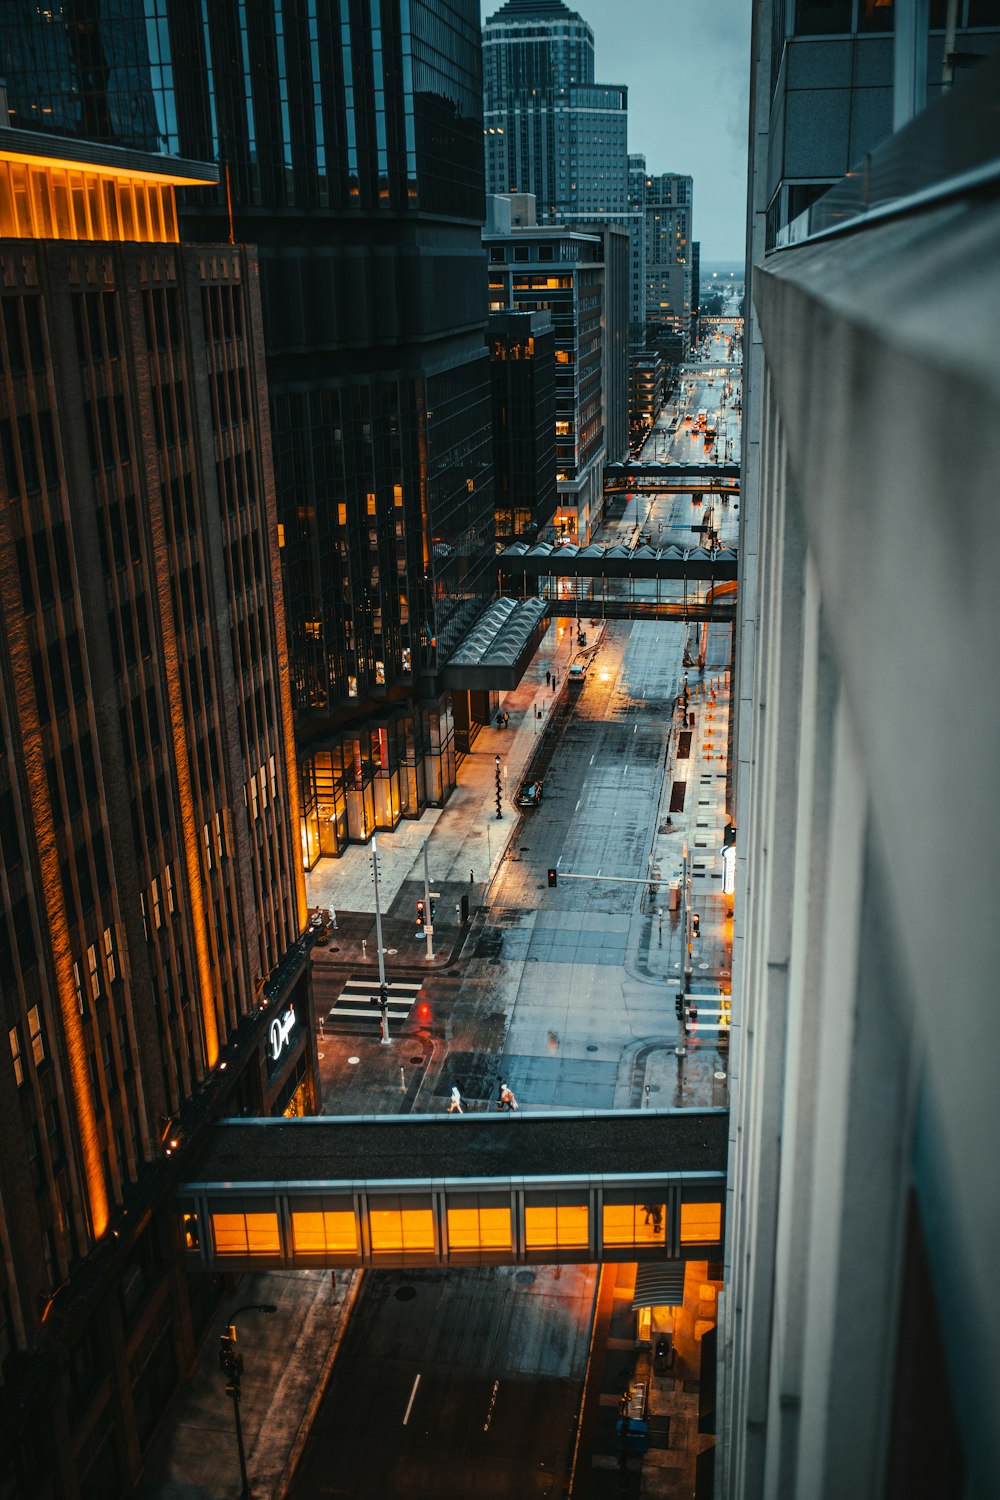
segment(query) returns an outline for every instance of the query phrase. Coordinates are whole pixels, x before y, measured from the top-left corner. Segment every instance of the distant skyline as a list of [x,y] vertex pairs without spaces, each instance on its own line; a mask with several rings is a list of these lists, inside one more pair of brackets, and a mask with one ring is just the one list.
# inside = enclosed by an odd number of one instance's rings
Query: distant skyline
[[[597,82],[628,85],[629,151],[645,154],[649,173],[668,171],[691,175],[694,180],[694,238],[701,243],[702,262],[743,261],[745,250],[749,45],[751,0],[566,0],[568,7],[582,16],[594,29]],[[499,10],[504,0],[480,0],[483,20]]]

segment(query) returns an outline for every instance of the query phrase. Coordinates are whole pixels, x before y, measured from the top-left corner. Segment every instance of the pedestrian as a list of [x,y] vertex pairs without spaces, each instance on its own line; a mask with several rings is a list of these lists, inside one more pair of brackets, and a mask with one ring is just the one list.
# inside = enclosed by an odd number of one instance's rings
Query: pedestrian
[[450,1114],[456,1112],[460,1114],[464,1112],[462,1107],[461,1088],[460,1080],[456,1080],[453,1084],[451,1090],[450,1103],[447,1112]]
[[546,674],[546,683],[548,686],[551,681],[551,672],[547,669]]
[[516,1099],[508,1084],[502,1081],[500,1092],[500,1108],[505,1111],[515,1111],[519,1108]]
[[505,729],[508,727],[509,719],[509,713],[506,711],[504,711],[503,716],[503,725]]

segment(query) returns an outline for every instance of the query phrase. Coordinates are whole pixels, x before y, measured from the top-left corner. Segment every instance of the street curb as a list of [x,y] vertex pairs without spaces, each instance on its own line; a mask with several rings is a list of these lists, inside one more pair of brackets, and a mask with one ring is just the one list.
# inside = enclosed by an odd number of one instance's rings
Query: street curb
[[312,1392],[296,1433],[291,1450],[272,1493],[272,1500],[285,1500],[307,1440],[310,1434],[319,1405],[322,1399],[364,1277],[364,1269],[352,1273],[340,1311],[335,1336],[324,1360],[319,1377]]

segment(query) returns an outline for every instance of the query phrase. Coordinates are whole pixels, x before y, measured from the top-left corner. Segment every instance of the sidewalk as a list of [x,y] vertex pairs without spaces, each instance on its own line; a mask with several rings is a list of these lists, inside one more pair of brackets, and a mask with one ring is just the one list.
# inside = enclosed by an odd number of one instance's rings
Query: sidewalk
[[[457,787],[443,809],[429,809],[417,820],[403,820],[395,831],[377,833],[384,947],[396,949],[395,964],[427,966],[425,940],[416,941],[415,905],[424,895],[423,844],[427,843],[431,889],[438,891],[433,965],[445,965],[460,945],[461,934],[455,908],[467,894],[470,913],[483,902],[522,816],[514,801],[535,754],[539,751],[552,714],[568,690],[565,672],[577,653],[573,622],[560,634],[556,624],[549,630],[517,688],[502,696],[499,708],[510,716],[507,729],[497,728],[494,722],[480,730],[471,753],[461,762]],[[324,907],[336,912],[338,928],[328,947],[312,950],[315,963],[377,964],[370,846],[350,845],[339,860],[323,859],[306,877],[309,908]],[[587,656],[597,651],[605,628],[592,629],[587,620]],[[502,817],[496,818],[496,755],[501,757]],[[546,683],[546,672],[556,674],[556,687]]]

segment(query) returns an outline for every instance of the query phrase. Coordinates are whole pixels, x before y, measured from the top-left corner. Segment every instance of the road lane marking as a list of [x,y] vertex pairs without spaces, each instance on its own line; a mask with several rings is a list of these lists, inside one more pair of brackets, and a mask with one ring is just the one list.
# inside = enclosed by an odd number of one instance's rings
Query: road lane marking
[[590,759],[590,762],[591,766],[594,762],[595,756],[593,753]]
[[578,799],[574,811],[578,811],[580,807],[582,799]]
[[407,1425],[421,1377],[419,1371],[415,1378],[406,1410],[403,1420],[403,1425]]

